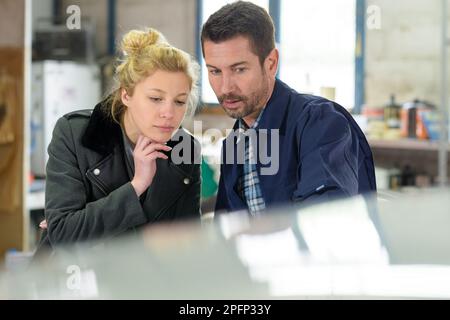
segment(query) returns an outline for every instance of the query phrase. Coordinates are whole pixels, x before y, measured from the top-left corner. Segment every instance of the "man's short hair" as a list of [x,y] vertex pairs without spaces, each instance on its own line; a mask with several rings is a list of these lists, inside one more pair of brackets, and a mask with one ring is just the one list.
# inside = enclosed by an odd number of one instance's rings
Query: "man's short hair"
[[266,10],[250,2],[244,1],[237,1],[226,5],[211,15],[203,26],[201,33],[201,41],[203,54],[204,56],[204,42],[208,40],[217,43],[231,39],[240,36],[244,36],[249,39],[252,50],[259,58],[261,65],[269,54],[275,47],[275,30],[273,21]]

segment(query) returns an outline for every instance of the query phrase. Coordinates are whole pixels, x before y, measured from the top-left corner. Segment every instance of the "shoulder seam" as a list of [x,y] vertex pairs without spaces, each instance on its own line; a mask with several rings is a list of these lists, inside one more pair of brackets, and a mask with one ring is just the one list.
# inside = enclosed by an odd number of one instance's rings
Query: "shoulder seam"
[[68,113],[63,116],[64,117],[67,119],[69,119],[75,117],[85,117],[89,118],[91,115],[93,111],[93,109],[85,109],[83,110],[79,110]]

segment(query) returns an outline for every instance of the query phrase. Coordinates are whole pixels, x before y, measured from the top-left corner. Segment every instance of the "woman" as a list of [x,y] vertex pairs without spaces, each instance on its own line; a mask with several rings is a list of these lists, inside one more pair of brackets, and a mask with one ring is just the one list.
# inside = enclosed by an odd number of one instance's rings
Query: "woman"
[[116,69],[119,88],[92,110],[83,110],[70,113],[59,119],[55,127],[52,140],[48,149],[49,156],[46,181],[46,202],[43,241],[52,245],[113,237],[155,222],[191,218],[200,219],[200,153],[198,142],[185,130],[180,125],[187,111],[193,112],[198,99],[197,87],[198,65],[188,54],[169,45],[158,31],[150,29],[146,31],[132,30],[124,36],[121,46],[124,55]]

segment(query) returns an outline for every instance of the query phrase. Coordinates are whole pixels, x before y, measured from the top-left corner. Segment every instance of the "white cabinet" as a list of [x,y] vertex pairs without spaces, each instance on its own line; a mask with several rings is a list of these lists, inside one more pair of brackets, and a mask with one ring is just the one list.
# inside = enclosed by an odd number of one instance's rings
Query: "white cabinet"
[[32,96],[30,122],[31,120],[31,142],[30,146],[31,166],[31,171],[36,175],[41,176],[45,176],[45,166],[48,158],[47,147],[51,140],[53,129],[58,119],[63,115],[72,111],[82,109],[90,109],[94,107],[96,103],[100,101],[101,93],[100,68],[95,65],[84,64],[70,61],[41,61],[32,63],[31,92]]

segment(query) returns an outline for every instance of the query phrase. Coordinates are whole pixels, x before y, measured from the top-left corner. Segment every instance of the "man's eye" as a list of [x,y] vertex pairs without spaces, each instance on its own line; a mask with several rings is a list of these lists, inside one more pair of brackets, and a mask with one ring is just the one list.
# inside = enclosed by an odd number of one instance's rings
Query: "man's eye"
[[245,71],[247,69],[245,68],[235,68],[235,72],[237,73],[241,73]]
[[210,71],[209,71],[212,75],[216,75],[220,74],[220,70],[214,69],[210,69]]

